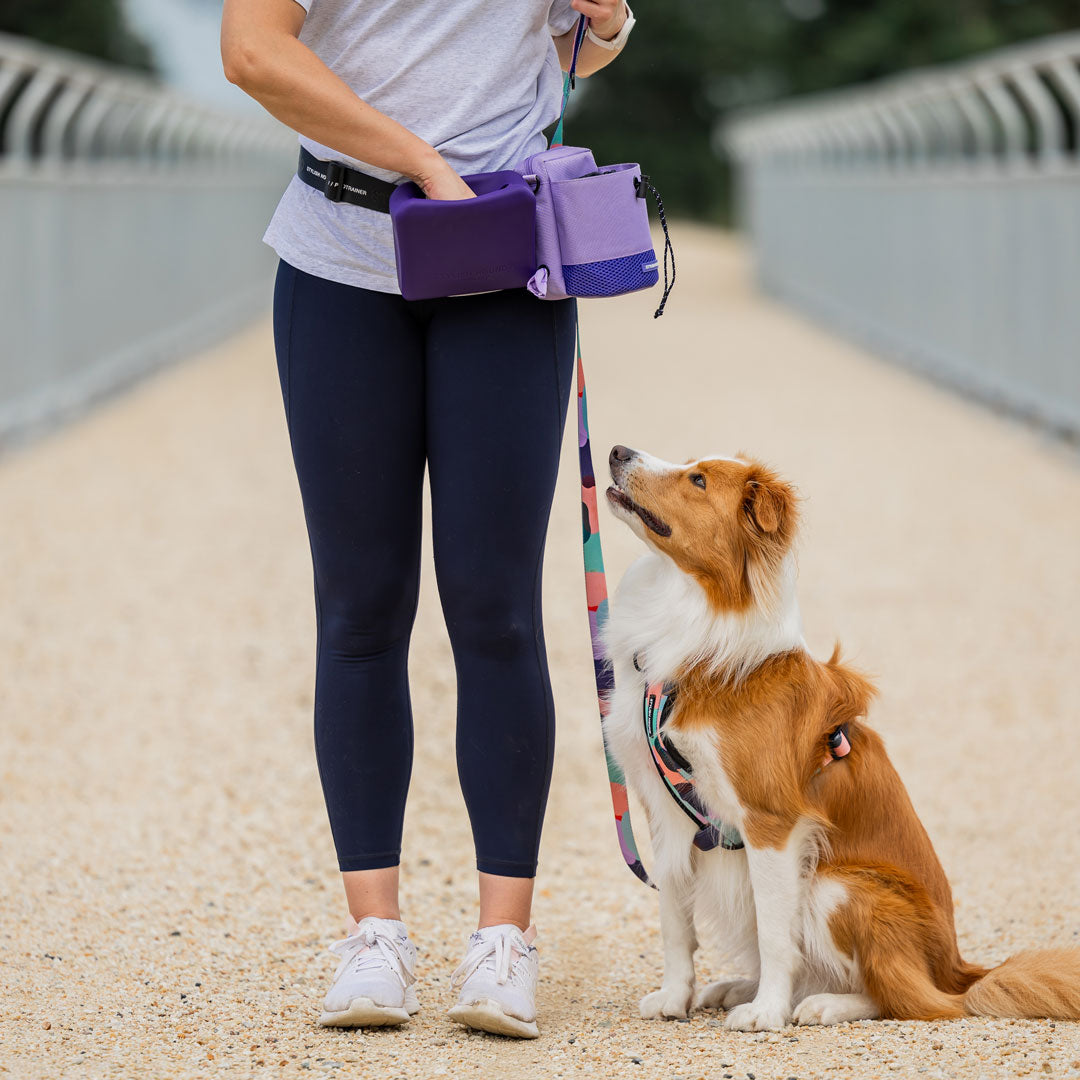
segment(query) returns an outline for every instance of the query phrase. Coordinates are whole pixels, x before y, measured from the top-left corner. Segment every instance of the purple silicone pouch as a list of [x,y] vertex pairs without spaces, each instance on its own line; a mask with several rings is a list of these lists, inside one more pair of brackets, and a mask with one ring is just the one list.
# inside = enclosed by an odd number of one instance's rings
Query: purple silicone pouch
[[639,164],[627,163],[603,167],[589,174],[553,180],[550,186],[560,254],[563,288],[568,295],[580,297],[610,297],[651,287],[659,282],[658,262],[652,246],[645,190]]
[[399,185],[389,198],[399,286],[404,299],[416,300],[524,287],[536,269],[535,226],[535,198],[531,188],[516,170],[463,176],[477,197],[463,200],[427,200],[418,186],[410,182]]
[[520,169],[534,185],[536,196],[536,249],[537,271],[528,283],[529,290],[541,298],[552,300],[564,299],[570,294],[565,290],[563,278],[563,258],[560,246],[560,232],[557,224],[553,190],[555,182],[596,171],[596,165],[591,151],[585,148],[559,145],[529,156]]

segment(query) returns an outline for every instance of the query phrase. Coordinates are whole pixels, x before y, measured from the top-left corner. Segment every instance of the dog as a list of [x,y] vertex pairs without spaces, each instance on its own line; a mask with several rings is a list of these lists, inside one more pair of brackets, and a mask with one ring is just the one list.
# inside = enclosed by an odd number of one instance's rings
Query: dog
[[[795,543],[799,518],[798,495],[774,470],[751,458],[715,456],[677,465],[620,445],[611,449],[608,505],[649,548],[620,580],[602,635],[615,677],[603,726],[610,749],[647,813],[659,890],[664,962],[662,986],[640,1001],[643,1018],[684,1018],[693,1007],[724,1009],[726,1028],[746,1031],[777,1030],[791,1024],[833,1024],[878,1018],[932,1020],[970,1015],[1080,1019],[1080,948],[1021,952],[991,970],[963,961],[958,950],[949,882],[879,735],[864,720],[876,690],[867,678],[840,661],[839,645],[825,663],[810,656],[803,638],[796,594]],[[699,827],[672,796],[657,767],[642,720],[645,688],[668,679],[676,692],[663,731],[666,748],[689,765],[696,796],[712,817],[737,830],[743,847],[703,849],[693,843]],[[746,977],[695,988],[694,956],[698,930]],[[840,742],[845,757],[829,750]]]

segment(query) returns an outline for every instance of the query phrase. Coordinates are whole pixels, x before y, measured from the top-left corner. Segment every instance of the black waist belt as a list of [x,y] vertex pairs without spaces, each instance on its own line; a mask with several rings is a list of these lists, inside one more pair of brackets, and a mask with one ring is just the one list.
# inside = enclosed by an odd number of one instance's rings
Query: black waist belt
[[389,198],[397,185],[371,176],[337,161],[318,159],[305,148],[301,146],[297,171],[299,178],[334,202],[347,202],[385,213],[389,213]]

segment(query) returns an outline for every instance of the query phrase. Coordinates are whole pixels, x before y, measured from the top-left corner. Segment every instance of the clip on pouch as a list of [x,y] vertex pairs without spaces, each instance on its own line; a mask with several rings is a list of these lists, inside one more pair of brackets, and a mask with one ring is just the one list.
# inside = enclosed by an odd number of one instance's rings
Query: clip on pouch
[[476,193],[476,198],[459,200],[428,200],[419,187],[411,181],[400,185],[391,194],[389,204],[395,246],[398,282],[404,299],[415,300],[523,287],[536,269],[536,200],[532,188],[518,171],[502,171],[464,176],[463,180]]
[[658,261],[654,251],[640,166],[628,162],[597,169],[592,153],[585,148],[558,146],[529,157],[524,165],[527,180],[535,177],[538,270],[527,286],[535,295],[548,299],[615,296],[651,287],[659,281]]

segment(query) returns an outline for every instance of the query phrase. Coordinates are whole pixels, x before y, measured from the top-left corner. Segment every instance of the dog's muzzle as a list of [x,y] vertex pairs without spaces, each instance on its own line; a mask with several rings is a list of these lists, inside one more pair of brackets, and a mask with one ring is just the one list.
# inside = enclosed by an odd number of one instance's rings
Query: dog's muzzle
[[636,451],[617,443],[612,449],[609,455],[609,469],[614,482],[606,491],[607,498],[613,506],[636,514],[649,530],[662,537],[668,537],[672,534],[671,526],[636,501],[623,489],[622,484],[628,474],[630,463],[638,456]]

